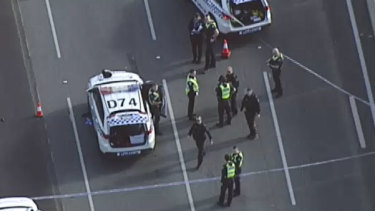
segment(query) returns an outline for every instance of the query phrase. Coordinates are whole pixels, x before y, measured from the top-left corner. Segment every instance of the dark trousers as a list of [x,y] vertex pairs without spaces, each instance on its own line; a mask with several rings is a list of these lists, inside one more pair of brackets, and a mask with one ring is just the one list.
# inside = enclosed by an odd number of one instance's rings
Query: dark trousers
[[224,179],[224,181],[222,183],[220,195],[219,202],[220,204],[224,204],[224,199],[226,191],[228,190],[228,194],[227,205],[230,206],[232,200],[233,188],[233,179]]
[[154,122],[155,132],[157,133],[161,132],[159,130],[160,114],[161,116],[160,108],[157,106],[151,106],[151,111],[152,117],[154,121],[152,122]]
[[236,93],[235,93],[233,94],[232,94],[231,98],[230,102],[231,100],[231,110],[234,116],[235,115],[238,113],[237,106],[236,97]]
[[229,101],[231,100],[220,100],[218,104],[219,123],[221,125],[223,125],[224,115],[224,111],[226,112],[227,116],[227,123],[230,124],[231,122],[231,111]]
[[281,75],[281,69],[272,69],[272,76],[275,84],[275,88],[274,89],[277,94],[281,95],[283,94],[283,90],[282,89],[280,77]]
[[188,105],[188,116],[191,120],[193,117],[193,113],[195,101],[195,96],[196,96],[194,92],[189,92],[188,97],[189,100]]
[[196,61],[200,62],[201,60],[202,51],[202,47],[203,39],[201,37],[191,36],[190,38],[191,42],[193,57],[193,61]]
[[234,193],[237,195],[241,194],[240,193],[240,189],[241,191],[240,186],[240,175],[239,173],[235,176],[234,181]]
[[213,43],[208,41],[207,42],[205,56],[205,69],[208,69],[210,67],[216,67],[216,60],[214,50],[214,41]]
[[254,113],[246,112],[245,113],[246,120],[250,131],[250,136],[254,136],[256,135],[255,122],[255,117],[256,115]]
[[196,140],[195,139],[198,150],[198,159],[197,168],[199,168],[203,161],[204,153],[205,153],[204,149],[204,145],[205,139],[198,139],[200,140]]

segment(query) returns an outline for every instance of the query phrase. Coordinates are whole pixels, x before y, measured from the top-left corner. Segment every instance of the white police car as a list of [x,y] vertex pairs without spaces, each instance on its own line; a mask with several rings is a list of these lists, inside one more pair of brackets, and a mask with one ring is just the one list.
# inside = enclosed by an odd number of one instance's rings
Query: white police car
[[88,102],[94,126],[97,134],[100,151],[106,155],[127,156],[140,154],[144,150],[150,150],[154,148],[155,144],[155,133],[150,109],[146,99],[142,95],[143,81],[137,74],[125,71],[115,71],[103,70],[102,74],[96,75],[89,80],[87,94],[88,92]]
[[0,210],[3,211],[37,211],[39,210],[37,206],[33,200],[29,198],[23,197],[10,197],[8,198],[1,198],[0,201]]
[[262,30],[266,26],[271,24],[271,13],[269,5],[267,0],[191,0],[203,14],[210,14],[215,20],[217,24],[219,31],[224,34],[231,33],[237,33],[243,35],[251,33]]

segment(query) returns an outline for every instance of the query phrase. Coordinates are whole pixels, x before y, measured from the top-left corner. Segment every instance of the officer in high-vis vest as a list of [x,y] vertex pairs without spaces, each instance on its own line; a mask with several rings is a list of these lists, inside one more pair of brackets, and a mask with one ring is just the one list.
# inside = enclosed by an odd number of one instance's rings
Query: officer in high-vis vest
[[225,194],[228,189],[228,197],[226,206],[230,207],[229,206],[231,205],[233,190],[233,180],[235,176],[235,165],[231,160],[231,156],[228,154],[225,155],[225,160],[226,162],[223,167],[222,171],[221,180],[222,185],[221,186],[221,190],[219,200],[217,204],[220,206],[225,206],[224,201]]
[[269,59],[267,61],[268,66],[271,68],[272,72],[272,76],[274,81],[275,87],[276,88],[272,89],[272,93],[273,93],[277,94],[274,96],[277,98],[282,96],[283,92],[280,79],[281,73],[281,67],[283,63],[284,59],[283,54],[277,49],[279,48],[274,48],[272,51],[272,57]]
[[218,87],[216,89],[216,93],[218,101],[218,106],[219,122],[215,125],[218,127],[223,127],[224,125],[224,111],[226,112],[227,116],[226,124],[231,124],[231,112],[230,103],[231,95],[234,93],[235,89],[231,84],[227,82],[226,78],[224,76],[220,76],[219,81]]
[[154,120],[155,133],[158,135],[161,135],[159,128],[160,117],[161,113],[162,99],[159,87],[157,84],[154,84],[150,89],[148,95],[148,101],[150,104],[150,108],[152,116]]
[[189,120],[194,120],[194,115],[193,111],[194,111],[195,98],[198,94],[199,90],[199,85],[196,76],[196,71],[193,69],[191,69],[187,77],[186,83],[186,87],[185,91],[189,101],[188,104],[188,116]]
[[233,152],[231,157],[233,162],[234,163],[236,168],[234,180],[234,196],[236,196],[240,195],[240,179],[241,169],[243,162],[243,153],[239,150],[237,146],[234,146],[233,148],[234,152]]
[[217,26],[215,22],[210,16],[208,13],[205,17],[204,21],[205,25],[206,44],[205,61],[205,65],[204,69],[205,71],[209,69],[210,68],[215,68],[216,66],[216,62],[214,50],[214,45],[219,34],[219,32]]

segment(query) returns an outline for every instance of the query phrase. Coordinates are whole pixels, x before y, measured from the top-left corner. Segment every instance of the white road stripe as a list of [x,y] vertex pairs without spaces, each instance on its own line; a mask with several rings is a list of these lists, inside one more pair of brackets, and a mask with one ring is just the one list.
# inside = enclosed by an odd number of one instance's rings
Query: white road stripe
[[373,124],[374,128],[375,126],[375,105],[373,95],[369,78],[366,64],[361,43],[357,25],[355,18],[355,17],[351,0],[346,0],[348,10],[352,26],[353,33],[355,40],[357,48],[358,56],[359,56],[361,68],[364,79],[366,89],[369,102],[370,102],[370,108],[372,116]]
[[182,151],[178,133],[177,129],[173,110],[171,102],[168,88],[167,83],[165,79],[163,79],[163,85],[169,108],[169,112],[173,130],[174,132],[175,140],[178,152],[179,158],[184,180],[188,198],[190,206],[191,211],[195,211],[195,208],[192,195],[189,181],[187,173],[184,159]]
[[152,18],[151,13],[149,6],[148,0],[144,0],[145,7],[147,16],[150,29],[152,38],[154,40],[156,40],[156,36],[155,32]]
[[46,5],[49,19],[50,24],[53,38],[56,50],[57,56],[60,60],[61,56],[59,44],[57,37],[55,26],[53,18],[52,13],[50,6],[49,0],[45,0]]
[[83,174],[85,186],[88,198],[90,209],[90,211],[95,211],[93,201],[91,192],[88,180],[86,168],[85,163],[83,157],[80,141],[76,124],[74,116],[74,114],[70,97],[67,97],[67,101],[69,110],[69,116],[72,123],[74,133],[77,149],[79,156],[81,167]]
[[357,133],[358,139],[359,142],[362,149],[366,148],[366,144],[365,141],[361,124],[360,120],[356,103],[355,98],[353,96],[349,96],[349,99],[352,112],[355,125]]
[[265,83],[271,111],[275,128],[278,144],[281,155],[283,166],[284,171],[286,178],[287,185],[292,205],[296,205],[295,197],[292,185],[287,162],[283,144],[280,131],[276,112],[274,104],[268,77],[267,72],[264,71],[263,74]]

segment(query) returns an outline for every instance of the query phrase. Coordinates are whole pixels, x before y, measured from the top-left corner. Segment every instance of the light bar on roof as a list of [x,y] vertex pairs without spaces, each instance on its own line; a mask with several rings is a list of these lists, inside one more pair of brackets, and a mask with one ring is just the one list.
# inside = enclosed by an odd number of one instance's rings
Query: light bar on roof
[[256,1],[254,0],[232,0],[233,3],[237,5],[240,4],[248,2]]

